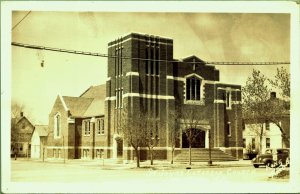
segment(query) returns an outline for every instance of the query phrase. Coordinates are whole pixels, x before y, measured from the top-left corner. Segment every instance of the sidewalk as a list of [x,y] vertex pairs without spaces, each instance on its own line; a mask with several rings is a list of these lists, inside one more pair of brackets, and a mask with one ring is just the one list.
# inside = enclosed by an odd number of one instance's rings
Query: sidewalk
[[[76,166],[87,167],[94,167],[98,168],[99,167],[104,170],[125,170],[136,169],[136,161],[130,161],[127,163],[118,163],[118,161],[113,159],[97,159],[93,160],[89,159],[72,159],[68,160],[58,159],[45,159],[44,163],[41,159],[36,159],[18,158],[16,161],[33,162],[49,164],[55,164]],[[242,167],[247,167],[252,166],[251,160],[227,161],[217,162],[213,162],[211,167],[207,162],[192,162],[192,166],[187,163],[175,162],[171,165],[170,161],[162,160],[154,160],[154,165],[150,165],[150,160],[140,162],[140,169],[164,170],[181,169],[186,169],[188,166],[192,169],[211,168],[219,168]]]

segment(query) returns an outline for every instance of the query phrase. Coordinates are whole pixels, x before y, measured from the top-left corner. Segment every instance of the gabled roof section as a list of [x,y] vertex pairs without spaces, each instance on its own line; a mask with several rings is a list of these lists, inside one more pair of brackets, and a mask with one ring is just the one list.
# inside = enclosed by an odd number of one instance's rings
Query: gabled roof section
[[33,130],[37,131],[38,135],[41,136],[45,136],[43,137],[48,136],[48,131],[47,133],[48,129],[48,126],[46,125],[35,125],[35,129]]
[[91,98],[95,98],[102,99],[104,100],[106,96],[106,84],[101,84],[103,85],[91,86],[83,93],[78,97]]
[[104,110],[105,112],[104,107],[105,107],[104,100],[95,98],[87,109],[85,113],[84,114],[85,117],[89,117],[96,116],[104,115]]
[[21,120],[25,120],[33,127],[35,126],[28,120],[26,116],[22,116],[22,117],[13,118],[16,120],[14,120],[17,125]]
[[64,96],[62,97],[67,107],[70,112],[71,116],[76,117],[83,117],[84,115],[84,114],[92,102],[93,100],[93,98],[89,98],[75,97]]
[[183,62],[190,62],[201,63],[205,64],[205,61],[204,61],[196,56],[194,55],[187,57],[182,59]]

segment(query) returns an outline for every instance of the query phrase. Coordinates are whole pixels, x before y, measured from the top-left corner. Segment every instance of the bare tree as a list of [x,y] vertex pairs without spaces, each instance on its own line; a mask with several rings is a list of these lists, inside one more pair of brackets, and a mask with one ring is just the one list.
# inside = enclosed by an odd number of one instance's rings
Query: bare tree
[[11,150],[13,151],[15,159],[17,159],[18,149],[18,143],[17,145],[18,139],[20,139],[20,135],[17,127],[17,123],[19,119],[21,114],[24,110],[25,106],[13,101],[11,105]]
[[206,111],[205,110],[206,108],[204,107],[192,106],[189,108],[185,109],[182,111],[181,112],[181,118],[183,125],[184,123],[184,128],[183,130],[186,135],[189,145],[189,165],[191,165],[192,155],[192,145],[196,140],[201,131],[199,128],[200,125],[204,123],[203,122],[205,119],[205,115]]
[[137,114],[135,111],[135,114],[128,113],[127,108],[123,108],[122,122],[121,120],[122,131],[123,137],[126,143],[127,143],[134,148],[135,153],[136,157],[137,167],[140,167],[140,148],[145,145],[145,140],[147,137],[147,125],[145,124],[145,120],[146,118],[144,114]]
[[145,136],[146,136],[145,140],[145,144],[148,148],[150,156],[150,164],[153,165],[154,153],[154,147],[156,147],[158,143],[159,138],[156,130],[158,126],[158,120],[150,117],[146,117],[145,115],[143,123],[143,127],[146,129],[145,132]]
[[168,118],[169,136],[169,141],[171,148],[171,164],[175,163],[174,162],[174,155],[175,149],[180,137],[178,136],[180,135],[179,122],[180,114],[178,112],[171,110],[168,114]]

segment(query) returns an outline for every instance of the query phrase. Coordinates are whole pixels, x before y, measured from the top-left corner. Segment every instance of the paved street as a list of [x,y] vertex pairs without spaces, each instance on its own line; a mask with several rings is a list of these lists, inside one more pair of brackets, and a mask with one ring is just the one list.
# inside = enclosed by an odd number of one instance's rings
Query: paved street
[[[13,182],[44,183],[80,183],[80,185],[86,183],[97,183],[99,188],[106,189],[110,191],[119,192],[131,191],[131,189],[136,190],[141,192],[146,190],[156,192],[160,191],[179,192],[187,191],[184,189],[192,190],[196,190],[200,187],[207,188],[207,184],[220,183],[224,186],[224,183],[239,183],[239,185],[245,184],[249,185],[258,183],[278,186],[287,183],[288,179],[273,179],[267,178],[273,173],[264,167],[256,169],[251,165],[250,161],[222,162],[215,162],[213,167],[209,167],[204,163],[196,163],[192,165],[192,169],[186,169],[187,164],[176,164],[171,167],[165,162],[161,162],[155,161],[154,167],[150,169],[149,161],[141,163],[142,168],[139,169],[135,168],[135,164],[131,164],[121,165],[104,163],[104,167],[101,160],[95,161],[84,161],[80,160],[68,161],[64,164],[63,161],[49,161],[45,162],[39,161],[33,161],[24,159],[20,159],[16,161],[12,160],[11,165],[12,170],[11,179]],[[119,187],[111,187],[112,183],[118,183]],[[189,188],[181,187],[187,183],[189,184]],[[121,186],[126,184],[126,188]],[[221,189],[219,188],[209,188],[212,189]],[[154,187],[149,185],[156,185]]]

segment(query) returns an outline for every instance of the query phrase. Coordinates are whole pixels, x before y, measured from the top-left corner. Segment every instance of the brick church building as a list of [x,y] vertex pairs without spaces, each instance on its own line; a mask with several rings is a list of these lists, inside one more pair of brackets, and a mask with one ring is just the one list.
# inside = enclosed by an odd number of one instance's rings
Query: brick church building
[[[173,58],[173,39],[155,36],[132,33],[128,35],[108,43],[108,53],[109,57],[107,69],[108,75],[105,87],[101,89],[100,93],[105,93],[105,97],[95,98],[96,93],[92,96],[83,95],[74,100],[65,97],[73,110],[69,110],[62,97],[57,99],[57,103],[64,107],[64,114],[59,113],[59,109],[52,110],[49,120],[49,131],[57,129],[57,115],[61,115],[61,119],[66,119],[65,123],[61,130],[68,130],[64,141],[68,141],[67,148],[68,158],[81,158],[86,157],[95,158],[99,150],[104,158],[117,158],[125,160],[132,160],[135,156],[133,149],[123,138],[122,129],[123,114],[125,110],[132,113],[133,117],[142,113],[155,120],[155,135],[158,141],[154,150],[156,159],[170,159],[171,149],[169,131],[173,130],[174,122],[179,126],[180,130],[176,147],[175,158],[184,153],[188,144],[185,132],[187,119],[169,117],[170,112],[183,113],[192,108],[203,110],[204,119],[196,127],[200,132],[191,148],[208,149],[209,143],[216,153],[230,156],[235,159],[242,158],[243,148],[241,110],[241,86],[223,83],[219,81],[220,73],[213,65],[207,64],[195,55],[179,60]],[[55,140],[48,142],[48,157],[52,157],[56,146],[51,142],[62,141],[54,131]],[[95,120],[104,119],[102,136],[96,136],[98,125]],[[147,159],[147,147],[140,147],[141,159]],[[95,110],[92,114],[85,114],[88,109]],[[72,101],[80,101],[76,106]],[[62,142],[55,144],[61,148]],[[86,142],[81,139],[90,137]],[[102,102],[95,103],[96,98]],[[81,113],[75,109],[82,109]],[[88,127],[90,132],[85,132]],[[54,140],[52,136],[48,138]],[[94,108],[90,106],[99,106]]]

